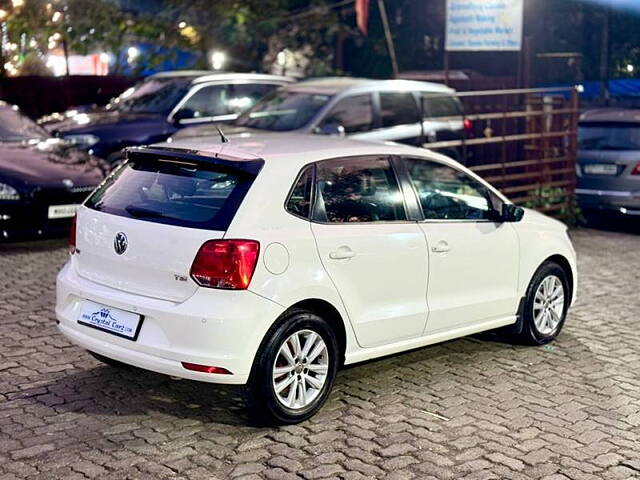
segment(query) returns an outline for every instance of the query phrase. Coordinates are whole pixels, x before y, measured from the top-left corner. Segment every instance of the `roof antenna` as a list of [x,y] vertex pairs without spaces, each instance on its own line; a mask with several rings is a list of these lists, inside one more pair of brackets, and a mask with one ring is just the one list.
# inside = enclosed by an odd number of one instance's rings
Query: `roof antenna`
[[221,143],[229,143],[229,139],[226,137],[221,129],[217,124],[216,127],[220,137]]

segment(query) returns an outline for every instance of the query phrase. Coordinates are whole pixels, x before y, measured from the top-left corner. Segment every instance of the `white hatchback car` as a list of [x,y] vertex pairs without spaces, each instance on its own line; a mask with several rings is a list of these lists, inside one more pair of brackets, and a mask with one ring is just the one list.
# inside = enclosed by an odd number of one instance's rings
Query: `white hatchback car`
[[576,292],[575,254],[564,225],[537,212],[516,207],[483,180],[447,157],[407,146],[292,134],[274,134],[236,139],[225,144],[199,139],[130,151],[128,162],[114,172],[80,208],[70,238],[71,258],[58,275],[56,312],[61,333],[108,364],[128,364],[173,376],[214,383],[246,384],[247,399],[255,420],[294,424],[315,414],[330,393],[338,367],[500,327],[517,341],[537,345],[551,341],[559,333]]

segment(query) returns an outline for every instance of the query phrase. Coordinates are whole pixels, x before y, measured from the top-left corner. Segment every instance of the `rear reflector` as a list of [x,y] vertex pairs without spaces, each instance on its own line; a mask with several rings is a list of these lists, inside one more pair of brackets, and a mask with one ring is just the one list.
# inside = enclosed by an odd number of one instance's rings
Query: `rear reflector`
[[69,233],[68,244],[69,248],[69,252],[70,254],[74,254],[76,250],[76,240],[77,220],[77,216],[76,214],[73,218],[71,226]]
[[465,132],[468,134],[472,133],[473,127],[472,122],[467,118],[465,118],[463,122]]
[[206,373],[217,374],[226,374],[231,375],[232,373],[226,369],[221,367],[209,366],[184,362],[182,362],[182,365],[185,369],[195,371]]
[[259,251],[259,242],[251,240],[212,240],[203,244],[197,254],[190,271],[191,276],[198,285],[210,288],[241,290],[248,289],[257,262]]
[[638,163],[634,168],[632,172],[631,171],[631,175],[640,175],[640,163]]

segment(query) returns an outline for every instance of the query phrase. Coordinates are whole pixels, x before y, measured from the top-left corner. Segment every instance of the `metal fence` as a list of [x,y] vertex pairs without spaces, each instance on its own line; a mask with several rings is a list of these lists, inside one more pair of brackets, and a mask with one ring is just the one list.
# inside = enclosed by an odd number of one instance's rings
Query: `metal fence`
[[457,150],[462,162],[502,191],[516,204],[530,207],[569,220],[575,220],[575,203],[577,128],[579,113],[579,98],[576,88],[542,89],[530,89],[460,92],[455,94],[465,107],[465,117],[471,124],[469,132],[460,140],[426,143],[424,147],[436,150]]

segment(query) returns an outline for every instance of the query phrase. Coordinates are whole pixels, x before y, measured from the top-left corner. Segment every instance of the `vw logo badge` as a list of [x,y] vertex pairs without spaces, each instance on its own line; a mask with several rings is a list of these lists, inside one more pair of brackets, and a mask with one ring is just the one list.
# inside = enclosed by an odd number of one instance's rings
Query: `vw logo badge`
[[69,188],[69,189],[74,187],[74,182],[70,179],[66,178],[62,180],[63,185],[67,188]]
[[120,232],[116,234],[114,241],[114,248],[115,252],[119,255],[122,255],[127,249],[128,245],[128,241],[127,236],[122,232]]

